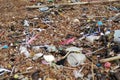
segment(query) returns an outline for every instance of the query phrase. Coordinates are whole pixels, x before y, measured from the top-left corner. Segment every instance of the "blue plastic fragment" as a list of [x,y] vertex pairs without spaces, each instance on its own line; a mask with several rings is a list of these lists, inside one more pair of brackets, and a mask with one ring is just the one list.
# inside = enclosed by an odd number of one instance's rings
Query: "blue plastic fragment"
[[1,48],[6,49],[10,47],[7,45],[5,45]]
[[97,22],[98,26],[102,26],[103,25],[102,21],[99,21]]
[[99,63],[96,64],[97,67],[101,67],[101,64]]
[[43,7],[41,8],[38,9],[43,12],[49,10],[49,7]]

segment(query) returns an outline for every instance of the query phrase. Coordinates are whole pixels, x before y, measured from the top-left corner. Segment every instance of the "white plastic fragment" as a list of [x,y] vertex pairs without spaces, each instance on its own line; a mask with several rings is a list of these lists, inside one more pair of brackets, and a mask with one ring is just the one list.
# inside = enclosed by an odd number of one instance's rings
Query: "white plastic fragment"
[[38,11],[42,11],[43,12],[49,10],[49,7],[42,7],[38,9],[40,10]]
[[55,61],[55,57],[52,55],[44,55],[43,57],[46,61],[52,63],[50,62]]
[[75,3],[76,2],[80,2],[80,0],[71,0],[71,2]]
[[86,60],[86,56],[84,54],[78,53],[70,53],[67,58],[68,63],[73,67],[79,66],[79,65],[84,63]]
[[19,48],[21,55],[23,53],[27,58],[30,57],[30,54],[25,46],[20,46],[20,48]]
[[77,77],[83,78],[84,74],[81,74],[81,72],[84,68],[84,66],[82,66],[82,68],[78,71],[75,70],[73,71],[75,78],[79,78]]
[[29,70],[33,68],[34,67],[29,67],[25,70]]
[[91,36],[87,36],[86,39],[88,41],[92,43],[96,40],[97,40],[101,37],[99,36],[89,35]]
[[27,27],[29,26],[29,21],[25,20],[24,21],[24,26]]
[[114,42],[120,43],[120,30],[115,30],[114,37]]
[[66,51],[71,52],[72,51],[76,52],[80,52],[84,49],[76,47],[75,47],[70,47],[66,49]]
[[37,79],[40,80],[42,80],[42,78]]
[[105,32],[105,35],[109,35],[110,33],[109,29],[108,31]]
[[48,52],[58,52],[57,48],[55,46],[51,45],[45,45],[45,47],[46,47]]
[[43,54],[42,53],[38,53],[33,56],[33,60],[37,60],[38,58],[43,56]]
[[80,22],[79,19],[74,19],[73,22],[75,23],[79,23]]
[[37,28],[33,28],[33,30],[36,30],[40,32],[46,29]]
[[41,48],[46,47],[44,46],[33,46],[32,49],[35,50],[39,50]]
[[78,71],[74,70],[73,73],[76,79],[77,78],[83,78],[84,74],[79,73]]
[[6,72],[12,72],[10,70],[2,68],[0,68],[0,75],[2,75]]

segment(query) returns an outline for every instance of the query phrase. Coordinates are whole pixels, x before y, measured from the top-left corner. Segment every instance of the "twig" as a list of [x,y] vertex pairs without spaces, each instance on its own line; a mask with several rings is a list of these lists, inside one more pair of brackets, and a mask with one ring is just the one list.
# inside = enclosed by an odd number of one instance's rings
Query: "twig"
[[116,60],[120,59],[120,56],[117,56],[108,58],[104,59],[102,59],[99,61],[103,63],[106,62]]
[[60,4],[48,5],[37,6],[33,5],[35,6],[26,6],[26,8],[33,9],[42,8],[40,7],[45,7],[58,6],[66,6],[66,5],[70,6],[75,5],[79,5],[92,4],[100,3],[111,2],[120,1],[118,0],[112,0],[108,1],[98,1],[86,2],[82,2],[70,3],[64,3]]
[[94,75],[94,68],[93,61],[91,66],[92,68],[91,67],[92,71],[92,77],[93,79],[91,80],[95,80]]

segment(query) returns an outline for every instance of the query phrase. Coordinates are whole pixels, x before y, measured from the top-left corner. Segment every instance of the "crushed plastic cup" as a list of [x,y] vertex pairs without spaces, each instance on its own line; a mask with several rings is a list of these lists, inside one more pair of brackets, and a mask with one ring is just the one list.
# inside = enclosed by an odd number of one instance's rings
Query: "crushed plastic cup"
[[78,53],[71,53],[67,56],[67,60],[69,64],[73,67],[79,66],[79,65],[84,63],[86,60],[86,56],[84,54]]

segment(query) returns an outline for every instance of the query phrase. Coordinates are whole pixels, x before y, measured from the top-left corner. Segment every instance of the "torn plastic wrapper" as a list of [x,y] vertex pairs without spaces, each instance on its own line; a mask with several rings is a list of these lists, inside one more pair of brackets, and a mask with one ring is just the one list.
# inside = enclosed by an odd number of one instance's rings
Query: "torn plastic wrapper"
[[0,76],[4,74],[6,72],[12,72],[10,70],[2,68],[0,68]]
[[82,52],[83,49],[82,48],[74,47],[70,47],[66,49],[66,51],[70,52],[74,51],[72,52]]
[[88,41],[92,43],[94,43],[94,41],[99,39],[101,37],[99,36],[89,35],[91,36],[87,36],[86,39]]
[[58,52],[57,48],[55,46],[51,45],[45,45],[45,47],[46,47],[48,52]]

